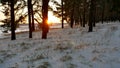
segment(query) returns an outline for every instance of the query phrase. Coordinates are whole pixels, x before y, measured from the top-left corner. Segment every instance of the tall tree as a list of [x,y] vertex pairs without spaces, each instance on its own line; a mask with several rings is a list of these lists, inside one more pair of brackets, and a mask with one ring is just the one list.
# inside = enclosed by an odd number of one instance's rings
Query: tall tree
[[61,6],[62,4],[61,8],[62,7],[61,11],[62,9],[62,28],[64,28],[64,23],[63,12],[63,0],[61,0]]
[[93,10],[93,25],[95,28],[96,24],[96,0],[93,1],[93,7],[94,5]]
[[89,18],[89,28],[88,32],[92,32],[93,30],[93,16],[94,12],[93,14],[94,3],[93,5],[94,0],[92,0],[90,1],[90,5]]
[[9,1],[12,3],[10,3],[11,11],[11,40],[15,40],[16,39],[15,30],[15,22],[14,9],[14,0]]
[[83,27],[85,27],[86,21],[86,0],[84,0],[83,3]]
[[32,38],[32,26],[31,21],[32,23],[31,16],[31,0],[28,0],[27,4],[28,2],[28,15],[29,27],[29,38]]
[[74,9],[75,5],[75,2],[73,2],[71,9],[71,19],[70,17],[71,21],[71,23],[70,21],[71,28],[73,28],[74,20],[74,11],[75,7]]
[[32,24],[32,31],[35,31],[35,27],[34,18],[33,6],[31,3],[31,12]]
[[48,20],[48,6],[49,0],[42,0],[42,14],[43,18],[42,27],[42,39],[47,39],[47,34],[49,30],[49,26],[47,22]]
[[102,13],[101,20],[103,25],[104,20],[104,16],[105,8],[105,2],[106,1],[102,0]]

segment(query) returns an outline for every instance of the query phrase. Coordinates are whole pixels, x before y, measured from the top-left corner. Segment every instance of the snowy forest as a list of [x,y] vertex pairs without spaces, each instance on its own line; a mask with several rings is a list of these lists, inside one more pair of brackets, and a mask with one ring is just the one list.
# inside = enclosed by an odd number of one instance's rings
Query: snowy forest
[[[0,0],[0,54],[0,68],[119,68],[120,66],[120,41],[120,0]],[[52,13],[51,17],[49,13],[50,12]]]

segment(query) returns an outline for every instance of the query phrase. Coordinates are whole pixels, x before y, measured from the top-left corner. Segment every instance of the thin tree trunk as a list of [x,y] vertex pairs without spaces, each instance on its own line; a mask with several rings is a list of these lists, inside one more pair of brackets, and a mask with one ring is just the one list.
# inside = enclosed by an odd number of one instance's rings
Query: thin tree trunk
[[64,24],[63,13],[63,0],[61,0],[62,8],[62,28],[64,28]]
[[89,28],[88,32],[92,32],[93,30],[93,6],[94,8],[93,4],[93,0],[91,0],[90,8],[89,17]]
[[48,6],[49,0],[42,0],[42,4],[43,2],[42,7],[42,14],[43,18],[42,29],[42,39],[47,39],[47,34],[49,31],[49,26],[47,22],[48,18]]
[[86,19],[85,15],[86,9],[85,11],[86,7],[86,0],[84,0],[84,2],[83,6],[84,4],[83,9],[83,27],[85,27],[86,22],[85,19],[86,21],[85,17]]
[[11,9],[11,40],[15,40],[16,39],[15,30],[15,22],[14,9],[14,0],[11,0],[11,5],[10,3]]
[[102,13],[102,25],[104,21],[104,13],[105,7],[105,3],[103,1]]
[[86,23],[85,20],[85,8],[84,6],[83,15],[83,26],[84,28]]
[[102,12],[102,25],[104,21],[104,16],[105,6],[105,2],[103,0]]
[[32,30],[31,17],[31,0],[28,0],[28,15],[29,27],[29,38],[32,38]]
[[80,26],[84,25],[83,24],[81,14],[79,17]]
[[75,3],[74,1],[72,8],[71,15],[71,23],[70,24],[71,28],[73,28],[74,22],[74,12],[75,8],[74,10]]
[[34,18],[33,7],[32,3],[31,6],[31,12],[32,24],[32,31],[35,31],[35,27]]
[[74,22],[73,15],[73,11],[71,14],[71,22],[70,25],[72,29],[73,27]]
[[79,6],[79,25],[82,26],[83,25],[82,20],[82,16],[80,8],[80,4]]
[[96,1],[94,1],[93,4],[94,8],[93,6],[93,25],[95,28],[96,24]]

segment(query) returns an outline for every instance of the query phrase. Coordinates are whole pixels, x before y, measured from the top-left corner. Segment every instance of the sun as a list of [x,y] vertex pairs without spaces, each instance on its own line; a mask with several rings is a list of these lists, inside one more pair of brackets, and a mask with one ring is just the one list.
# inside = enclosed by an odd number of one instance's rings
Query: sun
[[57,17],[53,15],[52,11],[49,11],[48,14],[48,24],[60,23],[60,18]]

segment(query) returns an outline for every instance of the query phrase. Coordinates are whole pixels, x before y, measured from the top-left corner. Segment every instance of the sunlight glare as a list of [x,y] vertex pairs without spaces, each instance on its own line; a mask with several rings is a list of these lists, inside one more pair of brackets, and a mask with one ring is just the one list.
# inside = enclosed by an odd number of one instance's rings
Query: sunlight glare
[[60,18],[55,17],[51,11],[49,11],[48,14],[48,24],[59,23],[60,23]]

